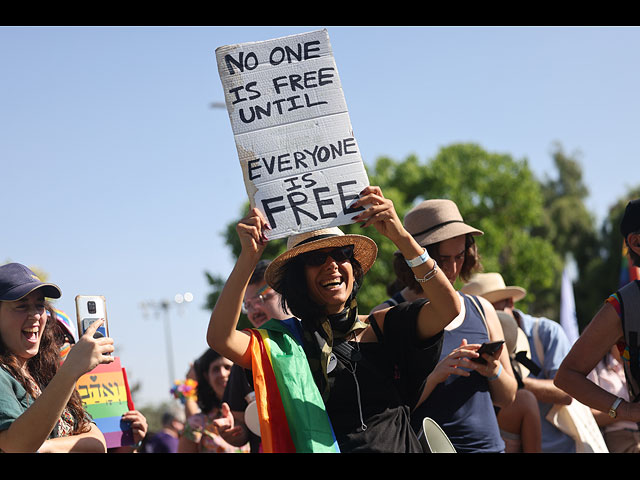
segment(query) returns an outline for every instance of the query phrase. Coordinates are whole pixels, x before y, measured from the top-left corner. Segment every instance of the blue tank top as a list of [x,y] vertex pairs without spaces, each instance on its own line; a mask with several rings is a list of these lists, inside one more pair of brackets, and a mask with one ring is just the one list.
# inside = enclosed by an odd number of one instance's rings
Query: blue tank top
[[[417,432],[421,427],[423,417],[430,417],[438,423],[450,439],[457,451],[461,453],[484,452],[504,452],[505,445],[500,433],[495,411],[490,394],[487,378],[473,371],[469,377],[450,375],[445,382],[438,385],[431,394],[412,414],[412,423]],[[461,344],[463,337],[469,343],[483,343],[489,340],[486,326],[480,313],[469,296],[463,295],[466,310],[463,324],[452,330],[445,330],[440,361]]]

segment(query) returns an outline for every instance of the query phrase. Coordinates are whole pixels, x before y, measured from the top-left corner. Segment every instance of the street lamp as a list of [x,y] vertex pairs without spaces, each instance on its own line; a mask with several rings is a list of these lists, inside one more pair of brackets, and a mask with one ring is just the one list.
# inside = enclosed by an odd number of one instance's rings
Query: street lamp
[[193,296],[189,291],[183,294],[179,293],[174,296],[173,302],[165,299],[157,301],[151,301],[141,302],[140,306],[143,310],[143,316],[147,317],[147,309],[154,310],[156,318],[161,311],[165,314],[163,316],[165,335],[165,344],[169,378],[169,385],[172,386],[176,378],[174,368],[174,357],[172,343],[172,338],[170,324],[170,308],[175,305],[179,310],[180,315],[185,302],[188,303],[193,300]]

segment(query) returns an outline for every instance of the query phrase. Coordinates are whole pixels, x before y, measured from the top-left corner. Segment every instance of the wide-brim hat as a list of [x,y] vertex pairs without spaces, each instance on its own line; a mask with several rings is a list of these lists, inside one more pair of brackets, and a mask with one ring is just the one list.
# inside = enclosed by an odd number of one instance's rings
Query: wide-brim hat
[[349,245],[354,245],[354,257],[360,264],[365,274],[375,262],[378,248],[376,244],[370,237],[354,234],[344,234],[337,226],[294,235],[288,238],[286,250],[270,263],[265,272],[265,280],[269,286],[280,293],[279,287],[280,281],[285,265],[294,258],[304,253],[325,248],[338,247]]
[[20,299],[37,289],[42,289],[45,297],[57,299],[61,297],[62,293],[59,287],[55,284],[42,282],[32,270],[22,264],[16,263],[11,263],[0,266],[0,301],[15,301]]
[[506,286],[503,277],[498,273],[477,273],[471,277],[470,281],[460,289],[462,293],[484,297],[491,303],[498,302],[512,297],[514,302],[520,300],[526,296],[526,289],[516,286]]
[[[505,341],[505,345],[511,358],[514,358],[520,352],[524,352],[527,358],[531,359],[531,353],[529,343],[525,333],[518,325],[514,317],[505,311],[496,311],[503,330]],[[528,376],[530,372],[528,368],[519,362],[511,365],[517,369],[522,379],[523,378]]]
[[422,202],[415,206],[405,215],[403,223],[405,228],[416,240],[421,246],[425,246],[436,243],[465,234],[480,235],[485,233],[465,223],[457,206],[453,201],[446,199],[430,199]]

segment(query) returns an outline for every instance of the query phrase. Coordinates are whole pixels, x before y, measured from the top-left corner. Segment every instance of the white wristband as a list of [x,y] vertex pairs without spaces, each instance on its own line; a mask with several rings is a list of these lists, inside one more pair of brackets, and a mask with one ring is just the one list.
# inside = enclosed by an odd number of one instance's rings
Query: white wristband
[[497,373],[496,374],[492,376],[487,378],[489,381],[493,381],[495,380],[501,375],[502,371],[502,366],[503,365],[499,364],[499,368]]
[[419,256],[413,259],[409,260],[405,259],[406,263],[412,268],[416,267],[425,263],[430,257],[426,249],[427,248],[425,248],[423,253]]

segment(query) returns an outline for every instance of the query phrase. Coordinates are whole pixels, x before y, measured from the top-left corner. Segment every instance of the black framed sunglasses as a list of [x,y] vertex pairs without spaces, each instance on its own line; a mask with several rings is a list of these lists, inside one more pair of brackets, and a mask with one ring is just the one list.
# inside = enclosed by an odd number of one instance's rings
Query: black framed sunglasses
[[327,251],[313,251],[302,254],[301,259],[306,265],[319,266],[324,264],[329,256],[338,263],[352,260],[354,256],[354,245],[346,245],[346,246],[334,248]]

